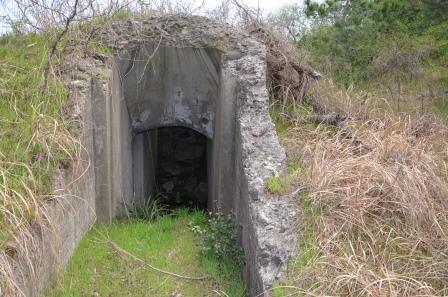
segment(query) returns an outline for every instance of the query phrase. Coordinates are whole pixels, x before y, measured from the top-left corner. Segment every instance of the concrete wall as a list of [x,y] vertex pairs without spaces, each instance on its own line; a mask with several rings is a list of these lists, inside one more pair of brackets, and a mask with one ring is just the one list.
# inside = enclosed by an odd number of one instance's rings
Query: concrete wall
[[[112,201],[109,197],[111,192],[110,185],[111,172],[110,167],[111,150],[109,144],[108,146],[111,132],[109,126],[110,118],[109,114],[110,104],[108,93],[104,92],[101,81],[95,78],[92,78],[92,94],[91,98],[92,104],[92,130],[94,148],[91,161],[94,169],[95,177],[95,209],[103,211],[97,211],[97,218],[103,222],[109,222],[113,215],[113,210]],[[89,98],[84,99],[89,101]]]
[[[110,65],[102,65],[110,75],[110,80],[102,80],[96,77],[92,78],[92,99],[93,105],[92,112],[93,118],[92,133],[94,141],[94,152],[91,156],[94,167],[96,184],[95,187],[96,192],[95,196],[97,217],[101,222],[110,223],[113,217],[118,214],[123,215],[124,211],[123,205],[130,204],[134,196],[133,169],[133,141],[134,133],[131,124],[128,109],[123,94],[123,89],[118,72],[117,64],[113,63]],[[101,85],[108,85],[107,90],[103,89]]]
[[110,174],[111,176],[110,185],[111,193],[108,199],[111,199],[113,208],[112,217],[117,215],[121,216],[126,214],[126,206],[131,205],[134,198],[133,167],[132,147],[134,135],[134,131],[132,127],[130,115],[127,103],[124,96],[124,89],[120,79],[118,65],[113,63],[112,68],[110,101],[111,101],[109,113],[110,120],[109,125],[110,133],[109,146],[111,151],[110,166],[111,170]]
[[118,74],[122,83],[124,96],[128,108],[134,131],[138,132],[163,126],[181,126],[191,128],[210,138],[213,138],[213,124],[215,113],[215,106],[218,95],[219,79],[220,55],[219,51],[205,48],[179,48],[148,44],[130,51],[122,51],[116,58],[119,70]]
[[134,136],[133,145],[133,150],[132,154],[133,158],[133,184],[134,198],[136,202],[143,202],[144,200],[154,196],[156,184],[156,178],[155,174],[157,166],[157,129],[150,130],[140,133]]
[[237,90],[236,78],[226,74],[225,70],[221,69],[220,76],[219,100],[216,104],[216,116],[214,130],[214,140],[211,147],[210,160],[211,164],[210,169],[210,177],[212,190],[209,198],[212,203],[208,207],[214,211],[220,211],[226,213],[235,210],[234,186],[237,182],[236,172],[237,172],[235,153],[235,139],[236,107],[236,88]]
[[245,252],[246,263],[244,273],[249,296],[267,296],[271,294],[267,291],[274,282],[283,276],[289,259],[294,255],[296,244],[295,223],[298,215],[296,206],[291,197],[273,198],[266,189],[266,183],[269,177],[282,173],[286,169],[284,149],[279,145],[275,128],[268,114],[269,100],[266,87],[266,75],[265,48],[253,40],[247,40],[247,52],[243,55],[237,55],[232,52],[224,56],[222,67],[226,77],[234,77],[233,87],[227,94],[233,94],[236,100],[235,117],[234,159],[235,165],[235,183],[233,199],[234,210],[240,233],[240,242]]

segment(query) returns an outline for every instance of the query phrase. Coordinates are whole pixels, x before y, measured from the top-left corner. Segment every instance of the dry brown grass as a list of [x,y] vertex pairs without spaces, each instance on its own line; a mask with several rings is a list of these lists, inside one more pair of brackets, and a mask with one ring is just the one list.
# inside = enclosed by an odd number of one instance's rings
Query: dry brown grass
[[401,113],[402,115],[411,114],[430,114],[439,112],[435,106],[435,102],[444,98],[441,93],[442,89],[434,90],[429,82],[427,77],[423,77],[421,81],[416,81],[412,83],[412,87],[403,88],[399,101],[391,94],[387,85],[376,83],[369,86],[369,91],[363,91],[353,85],[346,89],[338,87],[330,78],[324,77],[318,81],[309,85],[313,105],[318,112],[323,113],[329,113],[334,112],[358,120],[365,121],[372,117],[385,116],[383,115]]
[[[41,184],[42,180],[39,176],[40,171],[48,174],[54,174],[55,168],[54,160],[58,160],[57,167],[63,163],[68,164],[78,159],[80,150],[79,141],[66,129],[65,124],[54,119],[45,118],[46,125],[38,128],[34,131],[31,142],[36,142],[46,148],[45,160],[40,160],[39,164],[31,164],[7,162],[0,160],[0,296],[25,296],[17,282],[17,270],[14,263],[19,262],[28,269],[30,279],[37,279],[35,268],[39,263],[35,258],[34,251],[39,249],[41,242],[33,242],[36,235],[32,232],[38,229],[42,232],[52,232],[53,225],[48,216],[44,201],[55,197],[52,191],[57,189],[48,188]],[[13,171],[18,167],[24,168],[26,174],[16,175]],[[32,166],[39,166],[42,168],[36,168]],[[21,254],[21,258],[16,257]]]
[[315,110],[325,114],[333,112],[356,120],[364,121],[368,119],[373,115],[393,111],[388,101],[384,98],[379,97],[367,92],[355,90],[353,86],[346,89],[338,88],[331,79],[324,77],[324,78],[315,83],[310,86],[313,99],[313,105]]
[[[386,109],[377,108],[368,103],[369,94],[359,94],[355,96],[348,90],[333,94],[333,105],[328,94],[326,104],[350,117],[351,133],[326,126],[320,126],[315,129],[307,128],[307,133],[299,125],[291,130],[301,136],[292,141],[285,141],[290,155],[299,154],[306,173],[303,179],[309,193],[306,199],[309,209],[302,220],[303,231],[302,238],[312,237],[312,257],[291,271],[292,286],[286,292],[311,296],[441,296],[448,295],[448,128],[443,121],[434,116],[421,117],[397,115]],[[302,247],[301,259],[308,251]]]
[[[375,92],[359,91],[354,86],[344,89],[335,85],[331,79],[325,77],[316,82],[308,84],[310,102],[315,112],[322,114],[336,113],[347,119],[342,125],[332,126],[303,121],[303,114],[295,108],[286,108],[273,112],[282,144],[286,148],[290,161],[301,168],[300,182],[306,187],[300,198],[305,211],[301,219],[299,257],[290,266],[289,281],[279,284],[280,290],[273,290],[281,296],[447,296],[448,290],[448,122],[439,113],[434,112],[433,103],[413,94],[413,89],[407,90],[409,94],[401,98],[400,107],[393,99],[383,95],[388,92],[380,89]],[[275,98],[279,95],[271,91],[271,96]],[[290,111],[285,117],[285,109]]]

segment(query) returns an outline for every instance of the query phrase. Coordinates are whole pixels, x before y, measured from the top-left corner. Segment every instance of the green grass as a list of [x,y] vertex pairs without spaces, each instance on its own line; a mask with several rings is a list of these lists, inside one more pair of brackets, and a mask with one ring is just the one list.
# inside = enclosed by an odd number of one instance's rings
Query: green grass
[[272,176],[268,179],[267,183],[267,187],[270,192],[273,193],[283,193],[290,189],[291,184],[292,180],[291,176],[287,175],[283,175],[281,176]]
[[307,137],[305,132],[314,130],[317,126],[314,122],[304,121],[297,125],[294,123],[294,119],[298,119],[313,114],[312,106],[307,103],[296,104],[296,106],[290,103],[286,105],[276,104],[270,106],[269,113],[272,120],[275,126],[278,137],[281,144],[288,152],[287,165],[287,172],[274,176],[272,176],[267,180],[266,187],[268,191],[274,194],[281,194],[288,193],[301,183],[301,178],[304,169],[298,153],[297,145],[301,144],[303,138]]
[[[207,220],[205,214],[198,212],[189,212],[185,210],[178,210],[174,216],[164,215],[152,223],[136,219],[125,221],[117,221],[108,226],[98,225],[84,237],[74,255],[65,274],[57,279],[55,286],[47,291],[43,296],[52,297],[111,296],[179,296],[190,297],[203,296],[221,296],[215,291],[224,292],[229,296],[236,297],[244,296],[244,285],[241,278],[241,271],[229,262],[219,263],[214,257],[200,256],[201,247],[197,246],[197,239],[189,226],[206,224]],[[109,239],[122,248],[155,267],[182,275],[195,276],[210,276],[205,281],[195,281],[178,279],[146,268],[141,264],[129,258],[117,255],[105,241]]]
[[0,248],[9,240],[17,230],[36,215],[37,203],[46,197],[50,189],[50,182],[53,171],[61,162],[70,158],[69,146],[74,146],[64,125],[61,116],[61,109],[66,105],[68,93],[62,84],[50,78],[47,88],[43,88],[42,70],[47,60],[47,40],[43,35],[35,34],[9,35],[0,37]]

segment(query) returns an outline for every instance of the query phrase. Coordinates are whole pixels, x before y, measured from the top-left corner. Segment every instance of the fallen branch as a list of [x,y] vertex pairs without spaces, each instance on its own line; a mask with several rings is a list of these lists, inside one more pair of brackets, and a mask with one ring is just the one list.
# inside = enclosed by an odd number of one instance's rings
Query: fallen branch
[[305,116],[296,116],[294,117],[285,113],[280,114],[291,123],[296,124],[308,122],[319,124],[324,124],[331,125],[337,127],[341,131],[341,135],[347,138],[352,139],[353,143],[358,147],[360,151],[371,151],[372,147],[362,141],[356,134],[356,130],[349,126],[347,119],[347,117],[333,112],[329,114],[316,114]]
[[315,80],[319,80],[323,75],[319,72],[309,67],[302,64],[300,64],[295,61],[288,61],[295,70],[299,73],[303,72],[304,73],[309,76]]
[[318,124],[325,124],[332,125],[340,127],[343,126],[343,125],[347,118],[346,117],[336,113],[332,113],[328,114],[316,114],[305,116],[297,117],[293,117],[289,115],[285,114],[281,114],[285,117],[291,122],[312,122]]
[[111,240],[106,241],[116,253],[121,256],[126,256],[148,267],[153,270],[158,272],[164,274],[174,277],[187,280],[204,280],[210,278],[207,276],[200,277],[196,277],[186,276],[167,271],[157,268],[151,265],[139,258],[127,251],[123,249]]
[[336,113],[329,113],[331,114],[319,115],[311,115],[307,117],[307,121],[311,121],[316,123],[321,124],[321,123],[330,125],[339,126],[344,122],[345,122],[346,118],[345,116],[342,116]]

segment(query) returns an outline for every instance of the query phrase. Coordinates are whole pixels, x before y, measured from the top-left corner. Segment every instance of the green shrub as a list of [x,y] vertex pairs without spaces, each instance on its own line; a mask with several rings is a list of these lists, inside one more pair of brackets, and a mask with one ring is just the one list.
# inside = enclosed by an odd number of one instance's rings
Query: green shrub
[[204,255],[214,255],[219,261],[231,260],[235,265],[242,266],[244,263],[244,253],[237,243],[237,233],[234,215],[233,214],[225,215],[221,213],[217,213],[211,214],[208,220],[208,225],[195,225],[190,229],[198,236],[200,241],[201,251]]
[[[325,73],[331,75],[334,80],[347,88],[353,83],[368,83],[371,78],[369,70],[374,62],[380,60],[384,61],[387,55],[395,49],[396,55],[384,69],[376,71],[377,75],[394,74],[398,70],[404,73],[412,73],[407,69],[402,69],[404,59],[405,68],[413,67],[413,69],[435,64],[443,64],[447,50],[447,22],[441,11],[447,7],[446,1],[434,0],[379,0],[375,1],[365,0],[346,1],[342,0],[326,0],[322,1],[306,0],[304,10],[310,21],[310,30],[297,41],[297,45],[311,53],[311,63]],[[432,55],[428,60],[428,53]]]

